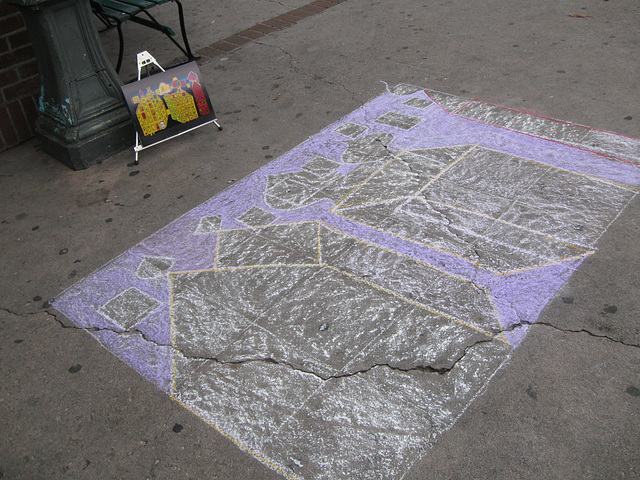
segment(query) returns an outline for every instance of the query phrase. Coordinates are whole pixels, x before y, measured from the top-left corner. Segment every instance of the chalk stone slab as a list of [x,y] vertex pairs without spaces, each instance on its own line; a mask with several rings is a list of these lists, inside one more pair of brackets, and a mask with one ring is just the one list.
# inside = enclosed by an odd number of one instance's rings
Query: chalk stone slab
[[100,308],[100,313],[122,328],[127,329],[131,327],[137,323],[158,307],[159,303],[157,300],[132,286],[111,300]]
[[407,105],[416,108],[423,108],[421,109],[427,108],[432,105],[434,103],[430,101],[422,98],[411,98],[402,104]]
[[171,259],[159,257],[145,257],[141,263],[137,271],[137,275],[141,278],[155,278],[165,274],[169,270],[172,265]]
[[221,215],[204,216],[198,224],[195,234],[207,234],[215,232],[219,230],[221,226]]
[[361,125],[353,123],[346,123],[335,129],[335,132],[345,136],[353,138],[357,137],[366,132],[367,128],[366,126]]
[[237,219],[246,225],[251,226],[259,226],[268,224],[272,222],[276,217],[274,215],[259,207],[254,206],[243,214]]
[[381,116],[376,119],[376,122],[388,125],[406,130],[409,130],[421,123],[423,121],[421,118],[396,112],[388,112]]

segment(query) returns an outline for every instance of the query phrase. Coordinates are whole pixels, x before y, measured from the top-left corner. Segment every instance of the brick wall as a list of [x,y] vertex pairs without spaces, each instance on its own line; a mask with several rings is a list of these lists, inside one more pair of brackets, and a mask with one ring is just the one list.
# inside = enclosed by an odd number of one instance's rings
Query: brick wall
[[5,150],[33,136],[35,121],[37,117],[37,106],[40,90],[40,80],[32,45],[21,15],[15,6],[0,2],[0,151]]

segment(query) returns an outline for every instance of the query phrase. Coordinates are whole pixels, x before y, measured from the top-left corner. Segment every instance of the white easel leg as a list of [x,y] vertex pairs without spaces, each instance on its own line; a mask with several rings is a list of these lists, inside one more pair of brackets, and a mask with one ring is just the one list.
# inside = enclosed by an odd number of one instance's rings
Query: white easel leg
[[134,164],[137,165],[139,164],[139,135],[137,131],[136,134],[136,138],[134,150],[135,154]]

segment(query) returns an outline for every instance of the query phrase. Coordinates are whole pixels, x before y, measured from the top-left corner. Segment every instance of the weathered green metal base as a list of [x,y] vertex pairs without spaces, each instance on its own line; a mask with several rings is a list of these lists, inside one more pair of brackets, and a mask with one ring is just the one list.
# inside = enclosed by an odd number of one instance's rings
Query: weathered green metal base
[[75,170],[85,169],[121,151],[133,147],[135,134],[128,112],[124,111],[124,120],[118,123],[115,118],[113,122],[104,122],[115,124],[101,133],[95,134],[76,142],[65,142],[50,133],[50,128],[37,128],[36,133],[43,151],[47,153],[57,160]]
[[33,43],[41,75],[42,87],[36,131],[43,150],[58,160],[76,170],[86,168],[120,151],[133,146],[134,140],[134,130],[120,88],[122,83],[103,51],[94,26],[88,0],[8,0],[20,7]]

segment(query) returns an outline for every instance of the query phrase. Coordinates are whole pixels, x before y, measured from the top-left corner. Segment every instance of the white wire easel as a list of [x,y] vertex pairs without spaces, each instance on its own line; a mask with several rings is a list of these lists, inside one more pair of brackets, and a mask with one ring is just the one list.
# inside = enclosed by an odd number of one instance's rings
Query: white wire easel
[[[136,130],[136,139],[134,148],[135,154],[134,164],[138,166],[139,160],[139,152],[148,148],[155,146],[168,140],[172,139],[206,125],[213,123],[217,126],[218,130],[222,130],[224,128],[218,123],[217,118],[211,119],[213,120],[208,121],[164,139],[150,145],[144,146],[140,143],[139,134]],[[153,56],[146,51],[144,51],[137,54],[137,65],[138,73],[137,80],[140,81],[141,77],[142,68],[153,64],[159,68],[162,72],[166,72],[161,65],[157,62]]]

